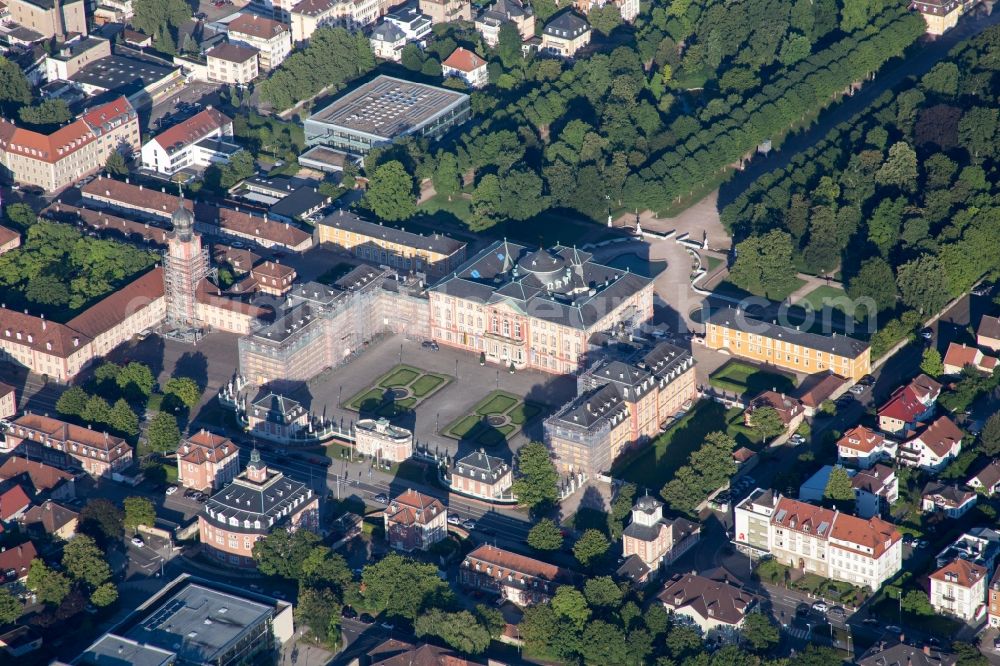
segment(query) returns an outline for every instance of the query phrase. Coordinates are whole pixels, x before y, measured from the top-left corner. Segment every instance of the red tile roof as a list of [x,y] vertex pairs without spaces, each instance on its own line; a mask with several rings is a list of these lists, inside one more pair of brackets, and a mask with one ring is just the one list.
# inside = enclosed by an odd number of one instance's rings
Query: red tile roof
[[960,558],[956,558],[930,575],[930,579],[956,584],[962,587],[969,588],[986,578],[988,572],[986,568],[980,565]]
[[880,408],[878,412],[879,417],[895,419],[907,423],[914,422],[918,416],[927,410],[927,406],[920,401],[918,393],[913,386],[907,385],[897,389],[892,395],[887,403]]
[[836,515],[834,511],[796,500],[782,497],[776,506],[771,518],[772,524],[779,525],[784,528],[825,538],[829,536],[831,527]]
[[126,317],[147,307],[157,299],[162,298],[164,294],[163,268],[157,267],[113,293],[92,306],[76,317],[67,322],[67,326],[87,336],[94,338],[115,327]]
[[124,116],[135,116],[136,112],[132,106],[124,96],[121,96],[107,103],[88,110],[83,113],[82,118],[85,122],[99,134],[103,133],[105,125]]
[[229,439],[204,430],[202,430],[182,441],[178,450],[178,454],[182,460],[195,464],[201,464],[207,462],[218,463],[230,456],[237,455],[238,449],[234,443]]
[[993,339],[1000,339],[1000,317],[996,317],[984,315],[980,321],[979,328],[977,332],[978,336]]
[[79,513],[56,503],[51,500],[46,500],[42,505],[33,507],[26,512],[22,520],[23,524],[27,527],[37,524],[41,525],[47,534],[53,534],[79,517]]
[[103,231],[112,230],[127,236],[136,236],[159,245],[166,245],[168,229],[162,227],[154,226],[147,222],[139,222],[116,216],[106,212],[82,208],[59,202],[43,210],[43,214],[57,220],[78,219],[94,229]]
[[[553,581],[569,577],[568,573],[560,567],[490,545],[485,544],[478,547],[466,556],[466,565],[474,567],[476,562],[494,567],[492,576],[497,579],[506,577],[508,573],[521,575]],[[484,569],[478,573],[485,573]]]
[[391,523],[406,525],[411,525],[415,524],[426,525],[446,511],[444,506],[438,499],[418,492],[412,489],[407,489],[406,491],[392,500],[386,510],[386,514]]
[[755,596],[724,581],[719,581],[693,574],[681,575],[677,574],[657,597],[662,603],[676,610],[685,607],[689,607],[705,620],[712,619],[732,625],[738,625],[757,600]]
[[95,140],[102,133],[106,122],[126,114],[134,114],[134,110],[123,96],[112,101],[89,110],[76,120],[60,128],[48,135],[18,127],[7,120],[0,120],[0,146],[12,152],[53,164]]
[[880,434],[863,426],[856,426],[845,433],[837,443],[838,448],[845,448],[864,453],[870,453],[884,443],[884,437]]
[[233,120],[214,108],[207,108],[190,118],[162,132],[152,140],[158,144],[169,154],[197,142],[231,124]]
[[941,416],[919,434],[917,438],[940,458],[946,456],[956,442],[960,442],[965,434],[949,417]]
[[935,401],[939,395],[942,387],[940,383],[925,374],[921,373],[910,382],[909,386],[913,389],[914,393],[922,402],[927,403],[931,401]]
[[206,278],[199,283],[196,293],[197,302],[258,318],[265,318],[273,314],[271,310],[221,295],[219,288]]
[[0,245],[4,245],[15,239],[20,237],[20,233],[14,230],[1,225],[0,226]]
[[67,358],[81,349],[92,340],[89,337],[63,324],[54,323],[33,315],[0,307],[0,338],[12,343],[26,346],[38,352],[52,355],[59,358]]
[[[132,184],[99,176],[80,188],[85,198],[105,199],[124,207],[133,207],[141,210],[152,211],[168,220],[178,207],[180,199],[175,195],[167,193],[164,185],[161,190]],[[192,201],[186,199],[184,203],[185,207],[193,211],[195,206]]]
[[31,503],[30,499],[20,485],[15,485],[0,494],[0,520],[7,521],[17,514],[27,509]]
[[[107,453],[108,463],[131,449],[123,439],[112,435],[61,421],[51,417],[29,413],[15,419],[13,433],[17,435],[17,429],[21,427],[44,434],[55,443],[62,445],[73,443],[99,451]],[[59,449],[71,454],[73,450]],[[121,446],[122,454],[116,453]]]
[[441,65],[452,68],[468,73],[470,73],[481,67],[486,65],[486,61],[475,53],[462,47],[458,47],[452,53]]
[[[901,540],[901,535],[893,525],[875,516],[867,520],[848,514],[838,513],[831,534],[830,538],[858,546],[850,549],[869,557],[878,558],[888,550],[892,545]],[[844,543],[837,543],[838,548],[845,548]]]
[[[0,579],[8,583],[25,578],[28,574],[32,560],[38,556],[35,546],[30,540],[17,546],[10,547],[0,553]],[[8,579],[6,574],[11,571],[15,573]]]
[[0,382],[0,398],[4,397],[10,393],[15,392],[15,387],[5,383]]
[[75,475],[39,461],[32,461],[19,456],[10,456],[0,467],[0,481],[5,481],[23,475],[27,475],[34,489],[39,492],[51,490],[64,482],[73,481]]
[[288,26],[281,22],[259,16],[255,14],[240,14],[237,18],[227,24],[227,29],[230,34],[237,33],[249,35],[257,38],[266,40],[289,30]]
[[218,224],[222,230],[262,239],[274,243],[294,248],[306,242],[311,238],[311,234],[289,223],[279,222],[265,217],[255,216],[242,211],[199,204],[194,209],[197,220],[212,224]]
[[251,274],[257,277],[266,277],[278,280],[292,277],[295,273],[295,269],[289,266],[273,261],[264,261],[251,269]]
[[967,364],[981,369],[991,371],[997,366],[998,362],[996,358],[984,355],[978,348],[952,342],[951,341],[942,362],[946,368],[949,367],[964,368]]

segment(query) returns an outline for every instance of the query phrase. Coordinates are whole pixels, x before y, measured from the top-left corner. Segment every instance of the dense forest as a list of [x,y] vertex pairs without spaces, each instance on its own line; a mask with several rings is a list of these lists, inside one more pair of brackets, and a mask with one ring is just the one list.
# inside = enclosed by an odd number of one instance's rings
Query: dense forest
[[495,51],[486,52],[472,33],[455,27],[437,37],[476,48],[489,57],[492,88],[472,94],[475,120],[435,146],[410,138],[389,150],[376,152],[365,162],[369,171],[388,160],[398,160],[417,178],[433,177],[437,189],[454,190],[456,173],[465,176],[457,185],[472,193],[475,226],[485,227],[504,217],[526,219],[549,207],[568,207],[600,220],[612,209],[666,209],[681,196],[698,197],[724,178],[726,170],[768,138],[778,142],[787,131],[807,122],[851,85],[876,71],[888,59],[901,54],[923,31],[923,21],[901,2],[868,2],[860,0],[751,0],[739,2],[675,0],[642,13],[635,26],[617,27],[595,52],[572,63],[539,57],[521,58],[518,38],[503,38]]
[[[815,273],[841,271],[850,296],[872,298],[885,321],[880,321],[875,353],[914,328],[923,317],[940,309],[949,299],[966,291],[983,276],[1000,269],[1000,207],[998,123],[1000,88],[1000,28],[992,28],[960,46],[949,60],[938,64],[918,81],[909,81],[903,89],[883,95],[859,120],[836,128],[812,149],[796,157],[787,168],[765,175],[723,211],[723,222],[741,239],[734,280],[738,285],[745,275],[762,275],[752,264],[768,264],[768,252],[790,255],[799,268]],[[752,291],[766,293],[770,281],[788,278],[778,270],[754,284],[739,284]]]

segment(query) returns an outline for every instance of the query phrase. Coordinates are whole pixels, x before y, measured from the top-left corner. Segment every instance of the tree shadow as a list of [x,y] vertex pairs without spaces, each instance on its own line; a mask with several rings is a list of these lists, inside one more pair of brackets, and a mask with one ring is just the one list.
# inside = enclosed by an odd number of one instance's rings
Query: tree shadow
[[201,351],[195,352],[184,352],[179,358],[175,364],[172,376],[176,377],[181,376],[190,378],[194,380],[200,389],[204,391],[208,381],[208,359]]

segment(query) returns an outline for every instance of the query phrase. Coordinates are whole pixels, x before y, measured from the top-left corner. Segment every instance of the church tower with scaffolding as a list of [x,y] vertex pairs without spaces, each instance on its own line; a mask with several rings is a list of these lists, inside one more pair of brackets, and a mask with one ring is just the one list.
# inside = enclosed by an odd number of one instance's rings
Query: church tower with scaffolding
[[167,236],[167,249],[164,255],[164,288],[166,304],[166,326],[170,329],[176,329],[180,334],[193,333],[203,327],[198,315],[197,296],[198,285],[210,274],[210,263],[207,249],[202,246],[200,235],[194,232],[194,216],[182,196],[178,209],[172,215],[172,230]]

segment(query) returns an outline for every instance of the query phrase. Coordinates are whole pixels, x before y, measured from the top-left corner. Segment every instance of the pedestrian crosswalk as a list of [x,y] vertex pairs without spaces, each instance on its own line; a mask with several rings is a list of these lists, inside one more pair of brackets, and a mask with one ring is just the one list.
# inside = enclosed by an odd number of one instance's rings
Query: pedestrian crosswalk
[[801,628],[790,625],[783,625],[781,630],[791,636],[800,640],[806,640],[809,636],[812,629]]

